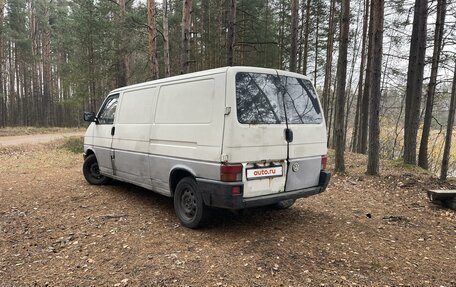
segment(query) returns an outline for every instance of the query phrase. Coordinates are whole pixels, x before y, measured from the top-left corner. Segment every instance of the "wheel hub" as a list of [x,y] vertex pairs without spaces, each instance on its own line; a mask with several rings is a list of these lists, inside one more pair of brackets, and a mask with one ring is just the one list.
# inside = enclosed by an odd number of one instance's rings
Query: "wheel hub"
[[194,192],[187,189],[183,193],[181,203],[185,216],[189,218],[193,218],[195,216],[197,207],[196,198]]
[[93,163],[90,167],[90,172],[94,178],[98,179],[101,178],[101,175],[98,164],[97,163]]

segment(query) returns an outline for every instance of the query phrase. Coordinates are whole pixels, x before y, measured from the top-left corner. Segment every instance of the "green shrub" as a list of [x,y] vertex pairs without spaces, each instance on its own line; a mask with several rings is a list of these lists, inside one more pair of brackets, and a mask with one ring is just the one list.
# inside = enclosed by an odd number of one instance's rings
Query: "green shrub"
[[83,153],[83,137],[68,137],[70,138],[66,138],[64,144],[63,143],[63,148],[71,152],[80,154]]

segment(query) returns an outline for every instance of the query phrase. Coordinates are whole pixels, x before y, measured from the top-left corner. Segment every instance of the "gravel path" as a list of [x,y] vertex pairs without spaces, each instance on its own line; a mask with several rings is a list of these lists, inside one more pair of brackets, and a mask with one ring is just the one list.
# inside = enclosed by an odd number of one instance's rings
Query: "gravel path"
[[82,136],[85,134],[82,132],[73,132],[69,133],[65,133],[45,134],[25,135],[17,136],[12,136],[0,137],[0,147],[11,146],[25,144],[30,144],[45,143],[60,139],[67,137],[78,136]]

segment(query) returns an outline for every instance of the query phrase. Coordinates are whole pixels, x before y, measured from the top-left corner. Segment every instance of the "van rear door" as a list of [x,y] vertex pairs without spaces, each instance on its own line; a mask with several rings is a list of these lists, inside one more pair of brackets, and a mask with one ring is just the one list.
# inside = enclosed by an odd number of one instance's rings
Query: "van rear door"
[[287,147],[284,131],[286,127],[284,119],[283,104],[283,97],[279,91],[280,84],[275,70],[270,69],[252,68],[230,68],[227,77],[227,87],[226,106],[232,110],[225,118],[225,127],[223,153],[229,163],[237,164],[242,163],[243,170],[244,197],[252,197],[281,192],[285,190]]
[[[244,190],[244,197],[252,197],[288,191],[317,185],[321,162],[321,155],[326,153],[326,142],[323,116],[313,88],[309,81],[303,77],[296,74],[279,74],[276,70],[256,68],[231,68],[227,78],[227,107],[232,107],[233,113],[226,118],[223,152],[227,157],[229,163],[242,163],[244,168],[243,176]],[[294,171],[290,164],[294,163]]]
[[323,115],[319,101],[314,88],[310,80],[292,73],[278,70],[277,73],[280,79],[284,101],[284,108],[286,112],[286,120],[287,128],[293,139],[288,144],[288,170],[285,191],[290,191],[314,186],[318,185],[319,181],[322,159],[322,155],[326,155],[327,149],[326,129]]

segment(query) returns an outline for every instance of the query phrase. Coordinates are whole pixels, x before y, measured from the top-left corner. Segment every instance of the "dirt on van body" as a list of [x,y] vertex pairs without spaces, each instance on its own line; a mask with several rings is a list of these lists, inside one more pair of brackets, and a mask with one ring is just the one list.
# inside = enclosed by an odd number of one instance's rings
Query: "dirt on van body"
[[348,175],[334,176],[326,192],[316,196],[299,200],[291,209],[280,211],[264,208],[252,209],[239,214],[217,211],[207,227],[197,230],[181,228],[174,214],[172,200],[135,186],[118,182],[107,186],[90,186],[84,179],[81,172],[82,155],[65,151],[59,143],[0,148],[0,286],[456,286],[456,212],[430,203],[425,195],[428,188],[455,188],[422,171],[407,168],[396,162],[382,162],[381,177],[365,176],[366,157],[347,153]]

